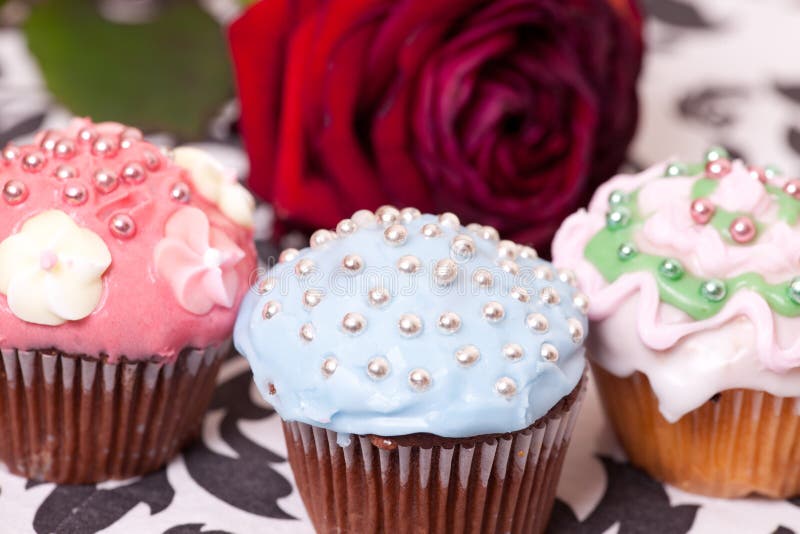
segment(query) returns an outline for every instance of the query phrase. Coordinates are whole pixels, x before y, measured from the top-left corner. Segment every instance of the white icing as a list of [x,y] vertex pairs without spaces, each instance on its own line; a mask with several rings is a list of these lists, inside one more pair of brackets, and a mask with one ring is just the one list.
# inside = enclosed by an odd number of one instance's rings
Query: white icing
[[210,201],[216,204],[224,214],[239,225],[247,227],[253,227],[254,223],[255,201],[252,195],[236,179],[234,171],[226,169],[218,161],[205,151],[192,147],[179,147],[173,150],[173,157],[176,164],[188,170],[192,182],[197,192]]
[[111,263],[110,251],[101,237],[89,230],[78,226],[70,216],[60,210],[50,210],[39,214],[27,220],[18,231],[0,243],[0,292],[6,295],[10,311],[19,318],[30,323],[55,326],[65,322],[83,319],[94,311],[101,299],[103,288],[102,276]]
[[[697,332],[687,336],[667,350],[654,350],[644,344],[636,328],[632,327],[639,320],[640,294],[635,294],[620,304],[615,313],[591,325],[592,334],[587,341],[588,349],[594,360],[611,373],[624,378],[637,371],[646,375],[658,399],[661,413],[668,421],[673,422],[704,403],[717,393],[734,388],[742,388],[763,391],[782,397],[794,397],[800,395],[800,368],[795,368],[783,373],[776,373],[764,367],[756,348],[756,333],[754,323],[745,316],[739,316],[716,328]],[[776,316],[775,329],[779,342],[788,344],[796,337],[798,319]],[[683,312],[663,302],[659,309],[661,323],[674,323],[689,320]]]

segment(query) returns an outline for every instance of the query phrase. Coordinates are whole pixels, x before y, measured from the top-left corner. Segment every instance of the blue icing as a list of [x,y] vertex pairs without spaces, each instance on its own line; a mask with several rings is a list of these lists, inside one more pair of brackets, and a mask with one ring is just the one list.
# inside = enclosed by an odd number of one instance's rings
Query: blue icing
[[[421,234],[422,225],[438,222],[434,215],[425,215],[404,224],[409,236],[404,244],[390,247],[384,240],[384,225],[364,224],[354,233],[299,252],[298,257],[275,266],[256,283],[255,288],[271,279],[275,286],[265,292],[250,291],[244,300],[235,327],[234,337],[237,348],[249,361],[259,390],[285,420],[299,421],[343,433],[393,436],[424,432],[446,437],[463,437],[520,430],[533,423],[576,387],[585,367],[583,341],[571,338],[568,320],[587,332],[587,319],[571,301],[578,290],[559,278],[548,262],[535,258],[516,258],[520,273],[513,275],[498,267],[498,242],[482,238],[461,226],[453,228],[440,224],[442,235],[430,239]],[[471,236],[477,249],[472,258],[458,260],[458,278],[445,288],[434,282],[433,269],[438,260],[452,257],[451,242],[458,233]],[[398,325],[401,314],[414,313],[423,321],[422,332],[414,337],[402,337]],[[366,320],[366,327],[357,336],[343,332],[342,319],[349,312],[361,313]],[[436,324],[442,312],[457,312],[462,327],[453,334],[441,333]],[[481,356],[470,367],[460,365],[454,355],[457,349],[468,344],[478,347]],[[392,298],[383,308],[370,305],[367,292],[377,285],[389,290]],[[546,316],[550,327],[546,333],[536,333],[525,324],[527,315],[537,312]],[[367,373],[368,362],[375,357],[383,357],[389,364],[388,374],[378,380]],[[417,274],[401,273],[396,262],[403,255],[415,255],[422,265]],[[423,368],[430,376],[430,386],[421,392],[409,383],[409,372]],[[501,304],[506,315],[495,323],[483,318],[483,306],[492,300]],[[358,254],[365,264],[359,274],[348,273],[341,264],[347,254]],[[495,282],[492,287],[480,287],[471,278],[478,268],[489,269]],[[504,355],[503,346],[515,342],[524,348],[524,357],[513,361]],[[317,289],[325,293],[315,307],[304,306],[303,295],[307,289]],[[561,298],[559,304],[546,304],[539,296],[543,287],[553,287]],[[541,356],[542,343],[552,344],[560,355],[555,362]],[[524,303],[509,295],[515,285],[529,290],[530,300]],[[297,264],[312,259],[315,268],[306,276],[296,275]],[[508,377],[516,386],[514,395],[498,394],[497,384],[506,385]],[[279,303],[281,309],[268,320],[262,316],[267,303]],[[554,275],[552,281],[536,277],[536,267],[549,269]],[[313,339],[309,342],[299,334],[304,324],[312,324]],[[336,366],[333,374],[323,372],[324,361],[335,358]]]

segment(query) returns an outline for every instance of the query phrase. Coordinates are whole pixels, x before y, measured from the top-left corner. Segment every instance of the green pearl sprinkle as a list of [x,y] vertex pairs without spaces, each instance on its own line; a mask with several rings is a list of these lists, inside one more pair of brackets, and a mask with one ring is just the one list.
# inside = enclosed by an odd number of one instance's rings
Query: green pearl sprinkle
[[684,274],[684,270],[680,262],[674,259],[667,258],[661,262],[658,269],[660,274],[665,278],[675,281],[680,279]]
[[618,251],[618,256],[621,261],[626,261],[634,257],[638,252],[633,244],[629,243],[624,243],[619,246]]
[[718,146],[712,146],[706,151],[704,156],[706,162],[710,162],[715,161],[719,159],[727,159],[730,157],[729,153],[725,148]]
[[796,304],[800,304],[800,277],[795,277],[790,281],[788,288],[788,295],[791,300]]
[[783,174],[782,170],[778,166],[774,165],[768,165],[764,170],[764,174],[767,179],[772,179]]
[[618,206],[611,211],[607,213],[606,220],[608,229],[613,230],[617,230],[626,227],[630,221],[630,212],[626,207]]
[[622,191],[618,190],[614,190],[609,194],[608,201],[609,205],[615,206],[626,203],[628,199],[627,195]]
[[716,279],[712,279],[704,282],[701,286],[700,291],[703,297],[712,302],[720,302],[727,296],[727,289],[725,284],[723,281]]
[[688,168],[686,164],[680,163],[671,163],[666,167],[664,175],[665,177],[669,177],[688,176]]

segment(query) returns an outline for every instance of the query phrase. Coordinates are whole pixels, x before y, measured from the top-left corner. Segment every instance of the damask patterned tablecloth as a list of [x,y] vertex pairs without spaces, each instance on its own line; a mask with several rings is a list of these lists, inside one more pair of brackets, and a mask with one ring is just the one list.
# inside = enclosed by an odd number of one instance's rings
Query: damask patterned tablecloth
[[[649,52],[641,85],[643,119],[629,159],[635,168],[673,156],[698,159],[705,145],[720,143],[754,163],[778,163],[787,173],[800,174],[800,69],[794,57],[800,45],[800,0],[647,0]],[[31,482],[0,470],[0,533],[50,532],[163,533],[261,532],[302,534],[314,532],[292,483],[279,418],[258,396],[245,360],[236,356],[223,365],[215,398],[204,422],[202,439],[159,472],[134,480],[73,487]],[[778,501],[759,499],[718,500],[690,494],[656,482],[626,463],[605,419],[594,390],[591,386],[566,461],[550,528],[553,533],[714,533],[729,532],[761,534],[800,532],[800,500]],[[63,124],[70,115],[51,100],[17,30],[0,28],[0,145],[44,127]],[[222,111],[203,146],[246,175],[246,159],[226,123],[235,119],[234,104]],[[264,259],[274,252],[268,244],[271,216],[267,206],[259,207],[258,245]],[[168,133],[158,138],[159,142],[171,142]]]

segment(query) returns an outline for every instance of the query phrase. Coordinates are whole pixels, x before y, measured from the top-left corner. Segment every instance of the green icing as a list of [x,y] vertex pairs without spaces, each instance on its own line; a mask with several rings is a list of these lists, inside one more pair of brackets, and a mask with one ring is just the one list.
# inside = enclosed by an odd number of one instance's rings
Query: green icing
[[692,187],[691,194],[692,200],[710,196],[715,191],[719,184],[719,180],[704,178],[700,178],[695,181]]
[[778,205],[778,218],[790,225],[796,224],[800,215],[800,203],[793,197],[781,189],[773,185],[768,184],[766,187],[767,191],[776,198]]
[[[790,282],[769,285],[758,273],[746,273],[723,281],[727,290],[725,297],[715,302],[703,297],[701,290],[706,280],[681,271],[677,277],[670,278],[658,269],[669,258],[641,253],[619,255],[620,247],[633,243],[634,234],[645,222],[639,213],[637,207],[638,191],[633,191],[621,202],[611,208],[626,208],[629,215],[627,224],[613,228],[605,227],[590,240],[583,254],[599,271],[608,282],[612,283],[624,274],[632,272],[650,272],[657,283],[661,300],[684,311],[696,320],[706,319],[718,313],[729,299],[739,290],[746,289],[756,292],[762,296],[772,309],[781,315],[792,317],[800,316],[800,305],[790,298]],[[694,185],[691,197],[696,198],[709,195],[716,186],[717,181],[700,178]],[[729,212],[717,211],[713,219],[720,218],[719,226],[730,221],[737,215]],[[786,212],[796,219],[800,210],[799,206],[786,207]],[[779,203],[783,191],[769,192],[778,195]]]

